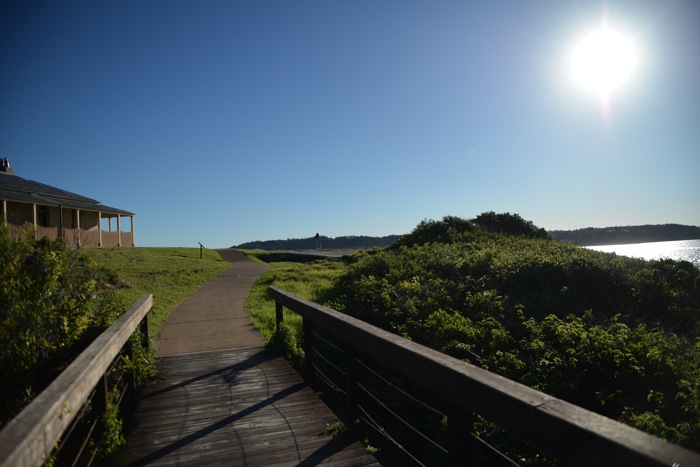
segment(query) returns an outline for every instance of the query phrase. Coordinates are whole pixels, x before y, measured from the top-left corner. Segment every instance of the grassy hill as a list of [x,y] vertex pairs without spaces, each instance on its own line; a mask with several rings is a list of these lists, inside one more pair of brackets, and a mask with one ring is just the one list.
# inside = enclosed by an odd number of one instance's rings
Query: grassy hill
[[229,267],[230,263],[223,261],[215,251],[203,249],[203,259],[199,258],[200,252],[199,248],[172,248],[139,247],[135,248],[99,248],[81,250],[105,272],[115,295],[125,310],[144,294],[149,293],[154,295],[154,304],[149,316],[149,334],[154,340],[160,331],[161,325],[175,306],[208,281]]

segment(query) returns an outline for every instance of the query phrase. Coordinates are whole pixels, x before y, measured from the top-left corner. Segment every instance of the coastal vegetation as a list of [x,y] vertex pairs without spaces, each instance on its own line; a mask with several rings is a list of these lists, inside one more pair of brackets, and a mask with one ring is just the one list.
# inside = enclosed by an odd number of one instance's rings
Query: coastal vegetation
[[[162,322],[175,305],[228,266],[215,252],[206,250],[204,258],[199,260],[199,249],[141,248],[124,248],[71,250],[62,242],[35,238],[31,228],[27,228],[19,240],[10,239],[7,230],[0,225],[0,345],[2,349],[0,359],[0,428],[12,419],[38,394],[96,337],[145,293],[154,293],[154,306],[149,316],[149,333],[152,339],[157,336]],[[118,388],[112,390],[109,410],[103,422],[106,429],[96,442],[102,457],[114,452],[124,443],[121,416],[115,408],[121,394]],[[138,380],[143,383],[155,376],[155,355],[140,348],[139,339],[134,339],[136,350],[134,361],[121,363],[134,370]]]
[[[644,261],[586,249],[551,239],[551,234],[515,214],[486,212],[471,220],[450,216],[438,221],[426,220],[385,248],[376,248],[337,260],[320,260],[308,263],[276,262],[258,281],[245,302],[249,316],[275,349],[282,351],[295,365],[303,362],[301,320],[290,312],[281,331],[275,332],[274,305],[267,297],[267,286],[273,285],[344,312],[425,345],[684,446],[700,449],[700,270],[688,262],[668,260]],[[229,266],[216,252],[189,248],[129,248],[70,250],[60,242],[37,240],[27,231],[21,241],[12,241],[0,227],[0,325],[2,400],[0,426],[13,417],[101,331],[144,293],[154,293],[154,308],[149,315],[151,339],[156,338],[162,322],[177,303]],[[476,429],[506,451],[511,448],[498,443],[498,430],[482,420]],[[152,357],[143,354],[142,379],[153,375]],[[116,434],[108,450],[119,446],[121,422],[112,414]],[[263,256],[265,252],[247,251],[250,257]]]
[[2,383],[0,391],[0,426],[4,425],[42,389],[85,347],[121,313],[120,305],[113,297],[107,285],[107,278],[90,264],[86,257],[66,248],[63,243],[46,239],[36,240],[30,230],[26,230],[20,240],[11,240],[6,229],[0,226],[0,348],[0,379]]
[[[700,270],[688,262],[668,260],[648,261],[603,253],[552,240],[548,234],[516,214],[485,213],[472,220],[448,216],[439,221],[426,220],[388,248],[371,250],[352,255],[347,266],[332,273],[330,287],[319,287],[301,295],[458,358],[691,449],[700,450],[700,312]],[[273,267],[258,283],[258,299],[248,303],[249,309],[268,306],[269,326],[274,327],[274,305],[262,305],[264,289],[273,283],[285,289]],[[506,452],[514,449],[509,441],[502,442],[498,430],[482,420],[476,429]],[[302,338],[298,330],[285,329],[281,340],[292,347]],[[287,279],[310,265],[298,264],[285,267]],[[324,267],[322,263],[312,263],[316,269]]]
[[686,261],[644,261],[593,251],[549,239],[517,215],[504,214],[511,227],[495,228],[491,223],[447,217],[440,221],[424,221],[390,248],[370,254],[359,253],[328,294],[330,306],[405,337],[573,403],[687,447],[700,450],[700,312],[700,270]]

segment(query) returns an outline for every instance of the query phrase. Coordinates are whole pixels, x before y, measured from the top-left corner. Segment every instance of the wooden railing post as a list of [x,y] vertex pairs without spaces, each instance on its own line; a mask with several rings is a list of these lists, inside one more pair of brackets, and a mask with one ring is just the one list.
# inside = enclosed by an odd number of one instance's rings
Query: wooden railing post
[[315,387],[315,374],[313,366],[313,324],[312,320],[305,317],[303,319],[303,348],[305,356],[305,374],[306,380],[310,386]]
[[103,416],[107,412],[109,400],[109,390],[108,377],[106,374],[101,377],[95,389],[95,394],[93,400],[96,416],[98,418]]
[[346,380],[346,389],[347,397],[346,406],[348,419],[353,421],[357,418],[358,408],[358,389],[357,385],[359,377],[358,371],[357,352],[356,348],[346,342],[345,347],[345,358]]
[[[134,370],[127,370],[125,374],[125,396],[127,400],[132,402],[135,401],[136,395],[136,389],[137,383],[136,374]],[[133,344],[130,338],[125,344],[124,349],[125,355],[133,366],[134,358],[134,353]]]
[[107,374],[105,373],[100,379],[95,389],[95,392],[92,401],[94,409],[95,423],[95,431],[94,436],[99,437],[103,433],[107,431],[106,420],[106,416],[109,406],[109,379]]
[[148,351],[150,347],[149,337],[148,330],[148,315],[145,315],[142,320],[140,324],[141,345],[145,351]]
[[475,419],[474,415],[453,403],[449,404],[447,418],[447,445],[449,456],[449,465],[453,467],[473,465],[476,465],[474,438],[471,435]]
[[281,324],[283,320],[283,306],[280,302],[276,301],[275,300],[275,304],[276,326],[276,330],[279,331],[280,329]]

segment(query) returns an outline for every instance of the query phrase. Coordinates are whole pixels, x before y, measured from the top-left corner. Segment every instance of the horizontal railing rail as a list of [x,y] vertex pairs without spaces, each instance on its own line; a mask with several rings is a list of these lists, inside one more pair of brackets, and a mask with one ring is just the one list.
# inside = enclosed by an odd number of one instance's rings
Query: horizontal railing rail
[[[18,415],[7,424],[0,432],[0,467],[40,466],[51,456],[57,444],[71,424],[73,420],[100,384],[106,384],[106,374],[125,346],[129,347],[131,335],[139,328],[141,333],[141,345],[148,348],[148,325],[147,314],[152,306],[154,296],[147,294],[137,301],[132,308],[124,313],[107,329],[101,334],[42,392]],[[106,405],[106,386],[96,399],[102,399],[102,405]]]
[[[273,286],[268,288],[268,296],[276,302],[276,319],[279,326],[283,318],[283,309],[287,308],[303,317],[304,339],[307,373],[311,372],[313,336],[312,328],[317,327],[334,336],[352,353],[361,353],[425,387],[439,398],[448,402],[452,410],[447,414],[448,450],[451,465],[463,465],[472,455],[464,450],[469,448],[469,428],[473,420],[473,414],[477,414],[509,432],[513,435],[561,460],[567,465],[619,465],[684,467],[700,465],[700,454],[673,444],[623,424],[406,339],[327,307],[322,306]],[[344,392],[350,395],[357,393],[357,383],[350,372]]]

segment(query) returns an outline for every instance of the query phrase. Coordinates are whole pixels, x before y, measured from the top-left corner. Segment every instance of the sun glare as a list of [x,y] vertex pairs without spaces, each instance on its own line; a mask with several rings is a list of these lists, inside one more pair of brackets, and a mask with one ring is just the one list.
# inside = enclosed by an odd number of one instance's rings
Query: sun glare
[[582,86],[598,94],[603,100],[607,100],[612,92],[628,81],[634,69],[637,59],[637,54],[633,44],[628,38],[603,26],[602,29],[589,35],[579,42],[573,53],[571,64],[571,70],[575,81]]

